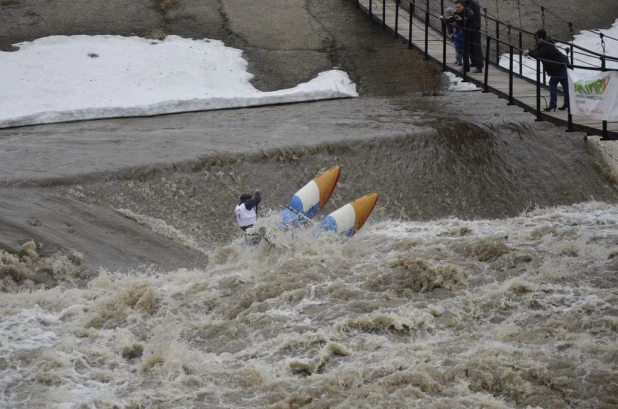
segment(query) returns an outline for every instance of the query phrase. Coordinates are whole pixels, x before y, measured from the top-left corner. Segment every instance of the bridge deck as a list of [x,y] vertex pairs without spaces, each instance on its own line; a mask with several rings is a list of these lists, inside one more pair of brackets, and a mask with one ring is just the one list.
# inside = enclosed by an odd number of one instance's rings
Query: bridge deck
[[[519,76],[513,76],[513,103],[536,115],[537,102],[536,98],[537,88],[533,81]],[[509,95],[509,71],[490,63],[488,70],[488,90],[508,99]],[[396,2],[392,0],[372,0],[372,17],[383,24],[383,1],[387,2],[384,8],[385,24],[394,34],[396,22]],[[428,41],[428,57],[442,64],[443,56],[443,35],[438,31],[429,26]],[[603,129],[602,121],[572,116],[574,129],[590,134],[603,135]],[[412,45],[424,52],[425,48],[425,23],[414,17],[412,29]],[[409,23],[410,15],[408,11],[399,6],[398,12],[399,16],[397,30],[399,37],[409,42]],[[568,121],[568,111],[546,112],[542,111],[541,118],[567,127]],[[455,51],[451,42],[447,40],[446,56],[447,70],[461,76],[455,61]],[[471,71],[467,75],[466,80],[482,88],[484,84],[485,73],[476,74]],[[608,137],[618,138],[618,122],[607,122]],[[545,87],[541,87],[541,109],[545,108],[549,102],[549,90]],[[370,0],[358,0],[358,5],[368,13]],[[562,95],[558,96],[558,106],[562,105]],[[514,61],[514,71],[518,73],[518,66]],[[483,37],[483,49],[485,49],[485,37]]]

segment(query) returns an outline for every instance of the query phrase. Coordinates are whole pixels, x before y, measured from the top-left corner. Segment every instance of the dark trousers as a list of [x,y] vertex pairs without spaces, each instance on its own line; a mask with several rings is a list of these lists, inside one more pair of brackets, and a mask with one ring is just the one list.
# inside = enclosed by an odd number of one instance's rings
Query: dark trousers
[[478,69],[483,69],[483,54],[481,42],[481,31],[469,31],[464,33],[465,39],[465,50],[467,55],[467,59],[464,53],[464,63],[463,61],[464,70],[468,71],[470,69],[470,65]]
[[552,74],[549,81],[550,93],[550,97],[549,108],[557,107],[557,85],[561,84],[563,89],[564,95],[564,105],[567,106],[569,105],[569,95],[568,80],[567,71],[564,67],[560,72],[553,75]]
[[472,47],[473,53],[472,60],[472,65],[479,69],[483,69],[483,63],[484,59],[482,46],[481,42],[482,38],[480,30],[472,33]]

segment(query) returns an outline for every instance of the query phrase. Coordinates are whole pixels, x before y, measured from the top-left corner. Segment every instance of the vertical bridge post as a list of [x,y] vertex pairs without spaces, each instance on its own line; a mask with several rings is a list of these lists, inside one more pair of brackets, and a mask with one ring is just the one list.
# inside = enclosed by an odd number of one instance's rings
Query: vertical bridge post
[[409,4],[410,14],[409,23],[408,44],[408,49],[412,49],[412,31],[414,15],[415,11],[414,9],[414,5],[413,1],[410,1]]
[[500,23],[497,19],[496,21],[496,64],[499,65],[500,53]]
[[394,38],[397,39],[399,35],[398,36],[399,9],[399,4],[400,0],[396,0],[395,19],[395,25],[394,34]]
[[429,33],[428,35],[429,27],[429,4],[430,0],[426,0],[425,17],[425,52],[424,59],[427,60],[429,59],[428,50],[428,39]]
[[443,41],[442,58],[443,59],[442,64],[442,71],[445,72],[447,71],[446,52],[447,39],[447,35],[446,22],[444,18],[444,0],[440,0],[440,10],[441,8],[440,15],[442,16],[441,20],[442,28]]
[[523,75],[523,50],[522,52],[523,46],[523,35],[521,29],[519,32],[519,47],[518,45],[519,51],[519,75]]
[[[610,139],[608,134],[607,121],[603,119],[602,124],[602,139]],[[606,60],[605,55],[604,55],[600,57],[601,59],[601,65],[602,71],[606,71]],[[601,41],[603,39],[603,35],[601,32],[600,37],[601,35]],[[605,49],[602,50],[605,51]]]
[[488,35],[486,37],[486,52],[484,64],[485,64],[484,81],[484,87],[483,92],[485,93],[489,92],[488,82],[489,70],[489,63],[490,45],[491,37]]
[[542,121],[541,114],[541,82],[540,84],[541,78],[541,72],[540,74],[541,68],[540,69],[541,65],[540,59],[536,58],[536,62],[536,107],[537,105],[536,114],[537,114],[536,121]]
[[513,60],[514,54],[514,48],[512,44],[510,44],[509,49],[509,56],[510,60],[509,65],[509,100],[507,105],[512,105],[514,104],[513,99],[514,101],[513,94],[513,78],[514,74],[513,70],[514,66]]

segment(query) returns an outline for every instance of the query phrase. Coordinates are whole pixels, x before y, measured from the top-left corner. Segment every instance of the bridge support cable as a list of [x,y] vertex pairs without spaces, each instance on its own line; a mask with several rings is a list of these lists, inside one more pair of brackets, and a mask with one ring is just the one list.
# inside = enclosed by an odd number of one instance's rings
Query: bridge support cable
[[[543,20],[544,18],[544,12],[547,11],[547,13],[564,23],[566,23],[571,26],[573,26],[573,24],[562,18],[560,14],[556,13],[555,13],[538,3],[533,0],[527,0],[529,1],[536,6],[539,7],[543,14]],[[603,34],[599,32],[594,30],[587,29],[580,27],[575,27],[581,30],[579,31],[585,31],[590,32],[596,34]],[[617,38],[606,36],[606,37],[611,39],[614,41],[618,41],[618,38]]]

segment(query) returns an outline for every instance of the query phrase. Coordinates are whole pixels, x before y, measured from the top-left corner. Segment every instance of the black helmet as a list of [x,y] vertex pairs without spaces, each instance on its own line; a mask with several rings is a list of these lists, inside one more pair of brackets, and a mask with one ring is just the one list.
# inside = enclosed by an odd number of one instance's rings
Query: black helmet
[[241,203],[251,199],[252,197],[252,195],[247,193],[244,193],[240,195],[240,201]]

